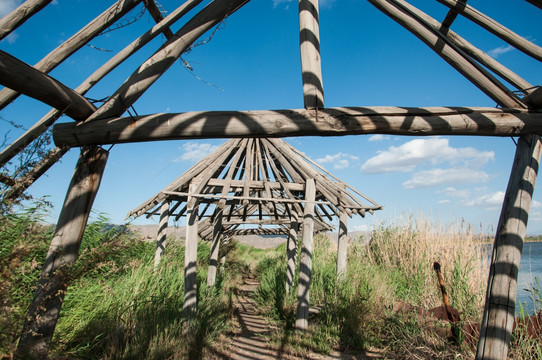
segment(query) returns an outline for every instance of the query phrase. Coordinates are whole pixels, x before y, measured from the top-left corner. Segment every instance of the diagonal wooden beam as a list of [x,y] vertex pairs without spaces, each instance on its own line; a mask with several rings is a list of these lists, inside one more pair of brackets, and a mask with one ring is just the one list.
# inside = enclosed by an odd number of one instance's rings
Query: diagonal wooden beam
[[541,9],[542,9],[542,0],[527,0],[528,2],[537,7]]
[[498,104],[500,107],[515,108],[521,108],[525,106],[518,98],[518,97],[507,88],[498,80],[456,46],[439,30],[434,28],[413,11],[411,10],[412,6],[405,1],[401,0],[369,0],[372,4],[421,40],[453,67]]
[[456,9],[459,13],[505,41],[526,54],[542,62],[542,47],[538,46],[517,34],[471,6],[463,4],[456,0],[437,0],[444,5]]
[[146,116],[108,119],[85,123],[64,123],[55,125],[53,131],[54,140],[57,146],[79,146],[89,144],[106,144],[164,140],[204,138],[259,137],[314,136],[335,136],[361,134],[385,134],[418,136],[431,135],[515,136],[533,133],[542,134],[542,113],[516,109],[478,108],[458,107],[424,108],[390,107],[362,107],[358,108],[336,108],[320,109],[315,120],[313,111],[301,109],[297,110],[255,111],[192,112],[175,114],[155,114]]
[[[44,73],[48,73],[104,30],[114,23],[137,5],[142,0],[118,0],[118,1],[84,27],[37,63],[33,66],[38,70]],[[19,94],[13,89],[5,88],[0,91],[0,109],[2,109],[16,98]]]
[[[164,18],[162,14],[158,8],[154,0],[143,0],[144,4],[152,18],[157,24],[161,22]],[[169,40],[173,37],[173,33],[169,27],[164,27],[163,32],[164,36]]]
[[[450,27],[459,14],[458,10],[455,7],[450,9],[445,18],[442,22],[440,29],[441,31],[446,32]],[[459,0],[458,2],[458,6],[460,6],[460,4],[465,4],[467,0]]]
[[248,2],[248,0],[214,0],[197,14],[176,33],[174,37],[169,40],[134,72],[111,97],[109,101],[102,106],[89,118],[89,121],[111,117],[120,115],[128,108],[172,65],[191,44],[207,31]]
[[7,15],[1,18],[0,19],[0,40],[4,39],[7,36],[25,22],[36,13],[38,12],[51,2],[53,0],[27,0]]
[[84,120],[93,113],[96,109],[87,99],[70,88],[53,78],[43,73],[31,66],[0,50],[0,84],[43,102],[59,110],[64,110],[65,114],[77,120]]

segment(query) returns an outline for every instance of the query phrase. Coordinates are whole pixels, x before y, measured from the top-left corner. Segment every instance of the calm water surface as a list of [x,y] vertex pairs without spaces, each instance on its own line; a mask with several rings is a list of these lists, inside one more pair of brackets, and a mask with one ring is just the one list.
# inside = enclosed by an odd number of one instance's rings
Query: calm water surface
[[[536,283],[537,278],[542,287],[542,242],[537,242],[535,243],[524,243],[524,244],[518,277],[518,287],[517,298],[518,304],[516,307],[516,313],[519,313],[519,302],[523,305],[524,309],[530,313],[534,313],[534,304],[531,295],[528,290],[532,288]],[[540,301],[537,306],[542,306]]]

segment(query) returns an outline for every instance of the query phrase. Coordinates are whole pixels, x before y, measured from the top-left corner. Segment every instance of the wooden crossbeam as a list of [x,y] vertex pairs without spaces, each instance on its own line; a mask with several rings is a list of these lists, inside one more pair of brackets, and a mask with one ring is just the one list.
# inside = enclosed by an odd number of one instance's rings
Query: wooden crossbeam
[[[149,13],[156,23],[160,23],[164,18],[162,14],[158,8],[154,0],[143,0],[145,6],[149,12]],[[173,33],[169,27],[164,27],[163,32],[164,36],[169,40],[173,37]]]
[[[451,7],[445,18],[442,22],[440,29],[441,31],[446,32],[457,17],[459,14],[458,10],[454,7],[452,9]],[[457,6],[465,6],[465,4],[467,0],[459,0]]]
[[532,133],[542,134],[542,113],[511,109],[454,107],[426,108],[386,107],[361,107],[359,108],[336,108],[320,109],[316,119],[313,111],[305,110],[243,111],[227,111],[193,112],[174,114],[158,114],[136,117],[115,118],[79,124],[70,123],[56,124],[53,130],[54,141],[59,146],[64,145],[73,147],[91,144],[108,144],[180,139],[249,137],[327,136],[335,136],[361,134],[386,134],[420,136],[425,135],[515,136]]
[[541,9],[542,9],[542,0],[527,0],[528,2],[537,7]]
[[81,95],[57,80],[45,74],[5,52],[0,50],[0,84],[41,101],[59,110],[63,110],[65,114],[77,120],[84,120],[93,113],[96,109],[88,100]]
[[0,40],[2,40],[26,21],[36,13],[38,12],[53,0],[27,0],[19,6],[9,14],[1,18],[0,19]]
[[437,0],[441,3],[451,8],[455,8],[459,13],[479,25],[526,54],[542,62],[542,47],[538,46],[517,34],[488,16],[482,13],[469,5],[459,4],[457,0]]

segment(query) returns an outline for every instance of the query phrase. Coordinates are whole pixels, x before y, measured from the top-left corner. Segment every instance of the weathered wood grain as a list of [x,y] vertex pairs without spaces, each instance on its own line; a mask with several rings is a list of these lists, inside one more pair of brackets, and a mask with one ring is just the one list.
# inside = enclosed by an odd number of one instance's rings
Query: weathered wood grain
[[4,39],[7,36],[25,22],[36,13],[38,12],[51,2],[53,0],[26,0],[9,14],[1,18],[0,19],[0,40]]
[[542,133],[542,113],[508,109],[453,107],[444,108],[368,107],[319,109],[316,119],[313,111],[305,110],[245,111],[223,111],[193,112],[174,114],[155,114],[137,117],[115,118],[78,124],[72,123],[56,124],[53,129],[53,135],[56,146],[77,146],[93,144],[106,144],[164,140],[207,138],[264,137],[312,136],[336,136],[362,134],[385,134],[418,136],[435,135],[516,136],[533,133]]

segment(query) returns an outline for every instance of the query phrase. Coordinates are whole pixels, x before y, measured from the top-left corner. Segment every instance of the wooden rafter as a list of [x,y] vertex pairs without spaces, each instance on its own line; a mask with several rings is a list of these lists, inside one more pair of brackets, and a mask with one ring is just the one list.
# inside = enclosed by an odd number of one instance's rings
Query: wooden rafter
[[5,16],[0,19],[0,40],[2,40],[26,21],[33,15],[38,12],[51,2],[53,0],[27,0],[16,8],[9,14]]

